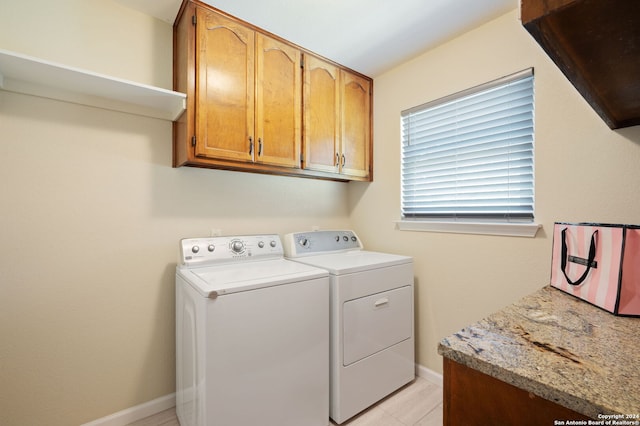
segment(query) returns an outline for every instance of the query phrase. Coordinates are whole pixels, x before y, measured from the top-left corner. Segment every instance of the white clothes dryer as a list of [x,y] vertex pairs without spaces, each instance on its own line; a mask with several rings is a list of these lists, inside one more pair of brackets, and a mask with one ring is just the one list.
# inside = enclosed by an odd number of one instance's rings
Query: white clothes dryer
[[249,236],[185,239],[181,241],[181,262],[176,271],[176,410],[181,426],[309,425],[326,426],[329,422],[329,280],[327,271],[284,259],[281,241],[278,235],[255,235]]
[[413,262],[411,257],[363,250],[362,242],[352,230],[336,231],[313,231],[288,234],[284,237],[285,255],[289,259],[326,270],[330,273],[330,354],[330,417],[339,424],[347,420],[399,388],[415,379],[414,308],[413,300],[414,290]]

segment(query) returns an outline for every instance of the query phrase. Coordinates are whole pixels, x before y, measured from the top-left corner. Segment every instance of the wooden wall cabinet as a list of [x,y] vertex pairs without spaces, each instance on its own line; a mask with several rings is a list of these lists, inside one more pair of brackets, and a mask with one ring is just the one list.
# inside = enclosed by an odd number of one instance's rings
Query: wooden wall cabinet
[[304,167],[308,170],[314,170],[329,173],[337,173],[339,169],[339,158],[341,133],[340,124],[340,69],[335,65],[313,56],[306,56],[304,70],[304,117],[305,129],[303,142],[304,148]]
[[523,25],[585,99],[611,129],[640,125],[640,2],[627,0],[521,0],[521,20]]
[[[195,87],[187,88],[188,94],[195,98],[191,106],[194,110],[192,131],[179,135],[181,145],[191,145],[193,153],[187,161],[204,165],[228,165],[228,161],[243,163],[272,165],[295,168],[300,166],[301,116],[300,108],[302,83],[300,74],[301,52],[295,48],[269,37],[211,10],[196,6],[191,14],[183,13],[180,31],[194,32],[195,42],[187,49],[195,49],[194,57],[186,62],[194,62]],[[194,26],[195,30],[183,27]]]
[[198,7],[196,11],[196,50],[195,61],[196,83],[195,100],[196,104],[195,157],[250,162],[254,162],[255,112],[255,32],[239,25],[219,15]]
[[305,128],[303,144],[304,158],[304,168],[348,177],[354,180],[369,180],[371,175],[371,129],[370,113],[371,107],[371,81],[314,56],[307,55],[305,59],[304,74],[304,116]]
[[371,144],[371,82],[368,80],[342,69],[341,74],[341,136],[340,173],[356,178],[369,178],[371,164],[370,160]]
[[[174,88],[187,93],[187,110],[174,124],[174,167],[193,166],[339,180],[371,180],[371,80],[331,62],[317,57],[295,45],[197,1],[185,0],[174,25]],[[305,60],[314,66],[322,63],[323,73],[303,70]]]

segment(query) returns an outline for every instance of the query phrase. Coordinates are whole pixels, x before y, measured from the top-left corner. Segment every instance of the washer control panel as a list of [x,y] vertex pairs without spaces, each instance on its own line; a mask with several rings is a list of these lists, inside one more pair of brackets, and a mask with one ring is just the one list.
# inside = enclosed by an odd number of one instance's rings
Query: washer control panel
[[355,250],[359,250],[363,249],[362,243],[353,230],[323,230],[321,231],[298,232],[285,235],[284,240],[284,252],[287,257],[298,257],[308,255],[316,255],[326,253]]
[[240,260],[248,260],[256,258],[266,258],[283,257],[283,247],[279,236],[275,234],[268,234],[264,235],[232,236],[209,237],[203,238],[190,238],[181,240],[181,263],[184,265],[198,265],[229,262]]

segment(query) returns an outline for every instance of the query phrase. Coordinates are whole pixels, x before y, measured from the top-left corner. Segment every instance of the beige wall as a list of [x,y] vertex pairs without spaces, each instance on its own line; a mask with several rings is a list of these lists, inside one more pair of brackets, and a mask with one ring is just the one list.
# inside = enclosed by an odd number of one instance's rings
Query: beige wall
[[[376,78],[374,106],[375,182],[371,184],[350,184],[350,216],[354,227],[367,242],[369,248],[411,255],[415,259],[417,352],[419,364],[441,372],[441,359],[436,352],[438,342],[444,337],[548,283],[550,270],[551,234],[553,221],[587,221],[640,223],[640,198],[637,193],[640,182],[640,126],[611,132],[522,27],[516,10],[432,50]],[[529,67],[535,67],[535,172],[536,186],[535,207],[536,221],[543,225],[536,238],[501,237],[400,231],[393,228],[400,214],[400,141],[400,111]]]
[[[4,426],[77,425],[174,392],[174,274],[180,238],[206,235],[215,227],[228,234],[273,232],[283,234],[317,225],[326,228],[348,226],[347,183],[188,168],[171,169],[171,123],[164,121],[0,91],[0,344],[0,424]],[[0,48],[144,83],[171,88],[172,26],[106,0],[3,1],[0,16]]]
[[[167,122],[0,91],[0,315],[0,425],[77,425],[174,392],[174,313],[173,278],[179,238],[206,235],[212,227],[227,233],[275,232],[284,233],[312,227],[354,227],[369,248],[415,256],[418,362],[431,369],[441,371],[436,345],[441,338],[547,283],[549,274],[551,226],[554,220],[640,223],[640,199],[634,192],[640,181],[640,127],[617,131],[608,129],[520,26],[514,11],[375,79],[375,182],[350,184],[187,168],[171,169],[171,125]],[[399,218],[399,111],[533,65],[536,73],[536,215],[543,228],[535,239],[395,231],[393,222]],[[0,16],[0,48],[140,82],[171,88],[171,26],[106,0],[39,0],[30,2],[4,2]]]

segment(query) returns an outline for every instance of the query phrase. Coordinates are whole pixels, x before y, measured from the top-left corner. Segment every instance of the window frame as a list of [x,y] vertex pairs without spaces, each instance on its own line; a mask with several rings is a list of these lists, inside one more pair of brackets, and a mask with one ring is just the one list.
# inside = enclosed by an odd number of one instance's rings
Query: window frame
[[[531,218],[519,219],[517,213],[511,218],[486,217],[465,218],[464,214],[455,214],[451,217],[404,217],[401,212],[401,219],[395,222],[397,229],[413,231],[448,232],[461,233],[534,237],[541,226],[535,222],[535,205],[531,204]],[[408,109],[401,112],[401,125],[406,114],[440,106],[482,92],[488,92],[497,87],[516,81],[534,76],[533,67],[523,70],[480,85]],[[405,210],[403,188],[405,176],[402,169],[401,174],[401,210]],[[531,179],[533,203],[535,203],[535,174]],[[531,151],[531,167],[535,166],[534,159],[535,151]],[[532,115],[535,110],[535,98],[532,102]],[[403,150],[404,136],[401,136],[401,148]],[[535,124],[531,136],[534,137]],[[532,92],[536,91],[532,85]]]

